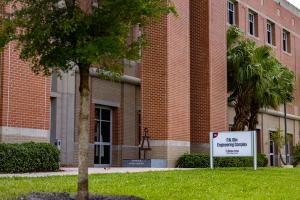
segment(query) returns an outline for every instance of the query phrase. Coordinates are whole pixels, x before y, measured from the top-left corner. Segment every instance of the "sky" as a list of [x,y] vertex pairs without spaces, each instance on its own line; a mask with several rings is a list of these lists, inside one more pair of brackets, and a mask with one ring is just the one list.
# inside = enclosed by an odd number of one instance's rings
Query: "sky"
[[286,0],[288,1],[300,9],[300,0]]

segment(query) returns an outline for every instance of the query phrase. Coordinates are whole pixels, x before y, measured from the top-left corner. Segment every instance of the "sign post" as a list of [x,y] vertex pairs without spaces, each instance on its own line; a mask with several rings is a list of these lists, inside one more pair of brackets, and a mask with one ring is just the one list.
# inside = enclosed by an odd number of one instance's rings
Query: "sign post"
[[257,152],[256,135],[256,131],[248,131],[246,132],[238,131],[236,132],[211,132],[210,135],[210,166],[212,170],[214,167],[213,158],[216,157],[253,157],[253,166],[255,171],[257,168]]
[[213,169],[214,168],[213,157],[213,148],[212,143],[213,137],[213,133],[210,133],[210,168]]
[[252,145],[253,153],[253,162],[254,170],[257,170],[257,138],[256,138],[257,136],[256,131],[254,131],[252,132],[253,144],[252,142],[253,146]]

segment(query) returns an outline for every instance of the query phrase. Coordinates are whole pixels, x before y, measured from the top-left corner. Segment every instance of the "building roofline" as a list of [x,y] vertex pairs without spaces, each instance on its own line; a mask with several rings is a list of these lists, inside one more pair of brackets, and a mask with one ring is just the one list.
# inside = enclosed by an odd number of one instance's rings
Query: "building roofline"
[[273,0],[277,3],[289,11],[293,14],[300,18],[300,9],[295,6],[286,0]]

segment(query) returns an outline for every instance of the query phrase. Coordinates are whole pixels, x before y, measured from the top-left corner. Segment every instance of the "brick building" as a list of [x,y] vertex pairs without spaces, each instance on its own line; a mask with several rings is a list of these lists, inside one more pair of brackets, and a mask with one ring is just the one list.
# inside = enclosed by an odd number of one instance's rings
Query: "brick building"
[[[172,167],[180,155],[189,152],[201,152],[209,150],[209,131],[227,131],[233,123],[234,111],[227,103],[226,31],[230,25],[237,25],[250,37],[260,45],[267,44],[272,46],[278,59],[296,73],[297,79],[296,101],[288,107],[288,132],[293,138],[291,146],[299,142],[300,116],[299,110],[300,100],[299,78],[300,74],[300,11],[284,0],[174,0],[179,16],[170,15],[162,18],[159,22],[154,22],[147,28],[148,48],[144,49],[142,61],[123,61],[132,66],[125,68],[122,80],[114,83],[97,78],[95,72],[91,70],[90,86],[91,86],[90,166],[120,166],[123,159],[137,159],[145,155],[138,150],[144,127],[149,129],[151,150],[145,153],[146,157],[152,159],[154,166]],[[7,47],[1,58],[1,124],[0,141],[11,142],[30,140],[47,141],[58,145],[61,150],[62,163],[66,165],[77,165],[79,108],[78,75],[75,71],[63,75],[62,79],[52,76],[50,90],[50,80],[42,77],[33,77],[28,67],[16,58],[17,54]],[[270,165],[278,165],[274,143],[269,135],[277,128],[283,128],[283,107],[276,110],[260,110],[258,130],[258,151],[268,156]],[[139,34],[139,30],[133,30],[132,38]],[[11,129],[17,130],[14,134]],[[29,89],[34,85],[35,89]]]
[[23,142],[28,141],[49,142],[50,130],[49,131],[50,115],[50,92],[51,82],[49,78],[41,76],[35,76],[27,63],[20,61],[18,52],[15,47],[15,43],[10,43],[0,55],[0,132],[0,142]]
[[[276,56],[281,63],[288,66],[296,75],[296,84],[295,101],[291,104],[287,106],[288,115],[287,116],[287,133],[291,136],[292,140],[288,146],[289,157],[291,158],[292,146],[299,142],[299,136],[300,132],[299,125],[300,120],[299,116],[300,96],[299,81],[300,75],[299,71],[300,63],[300,10],[295,7],[286,1],[282,0],[260,0],[250,1],[242,0],[240,1],[229,1],[228,6],[228,16],[227,25],[235,24],[239,27],[246,33],[248,37],[256,41],[260,45],[268,44],[272,47]],[[271,136],[272,132],[278,128],[284,130],[283,105],[277,110],[261,110],[259,117],[259,123],[257,128],[258,138],[258,151],[266,154],[269,158],[269,165],[278,165],[278,153],[272,140]],[[234,111],[230,106],[228,109],[228,122],[229,126],[233,123]]]

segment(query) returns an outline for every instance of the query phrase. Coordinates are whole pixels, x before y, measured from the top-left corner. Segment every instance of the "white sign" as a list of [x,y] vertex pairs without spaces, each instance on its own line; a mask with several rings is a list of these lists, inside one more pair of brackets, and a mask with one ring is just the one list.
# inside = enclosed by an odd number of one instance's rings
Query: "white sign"
[[213,156],[216,157],[242,157],[253,156],[253,151],[252,138],[253,132],[223,132],[219,133],[213,133],[213,139],[212,143],[213,147]]
[[210,154],[211,168],[213,168],[213,157],[251,157],[251,155],[254,159],[254,167],[256,170],[256,132],[254,131],[250,131],[246,132],[211,132],[210,135]]

